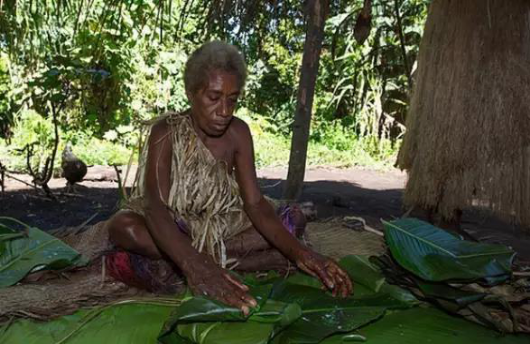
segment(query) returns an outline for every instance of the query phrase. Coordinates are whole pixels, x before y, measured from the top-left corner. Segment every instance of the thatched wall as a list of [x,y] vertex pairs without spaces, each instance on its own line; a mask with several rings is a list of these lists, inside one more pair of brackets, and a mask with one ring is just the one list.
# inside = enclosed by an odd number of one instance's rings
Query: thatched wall
[[500,214],[530,226],[530,0],[433,0],[420,49],[417,74],[407,124],[407,131],[398,161],[399,166],[409,172],[409,179],[405,194],[405,203],[436,210],[447,219],[451,219],[455,209],[461,209],[478,202]]

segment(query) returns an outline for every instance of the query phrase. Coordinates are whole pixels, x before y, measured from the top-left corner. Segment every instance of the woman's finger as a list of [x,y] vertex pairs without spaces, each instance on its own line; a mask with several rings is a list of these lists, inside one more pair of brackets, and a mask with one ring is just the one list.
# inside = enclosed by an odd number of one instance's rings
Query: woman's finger
[[344,297],[343,294],[344,294],[345,284],[343,280],[339,275],[334,272],[332,272],[334,278],[336,283],[336,296],[340,297]]
[[249,306],[244,302],[240,296],[237,296],[233,294],[229,294],[231,295],[226,295],[225,299],[227,300],[227,304],[228,304],[235,307],[240,309],[242,311],[245,316],[248,316],[250,312]]
[[329,290],[334,290],[335,286],[334,280],[330,277],[325,268],[324,268],[318,264],[315,264],[314,268],[312,270],[316,273],[323,283],[327,286]]
[[[328,268],[331,274],[333,274],[337,280],[340,280],[341,286],[341,290],[340,294],[344,297],[351,294],[353,290],[353,286],[350,278],[348,274],[333,261],[328,262]],[[344,288],[347,290],[342,290]]]
[[241,297],[241,298],[245,303],[251,307],[256,307],[257,305],[257,301],[250,295],[246,293],[244,293]]
[[[238,282],[234,277],[234,279],[227,278],[228,280],[228,285],[226,286],[226,290],[229,291],[230,295],[235,297],[238,300],[244,303],[248,307],[255,307],[257,306],[257,302],[247,291],[243,290],[235,283],[233,282]],[[248,290],[248,286],[244,285],[246,290]]]
[[329,275],[333,277],[336,283],[336,291],[335,296],[340,295],[341,297],[345,297],[345,293],[347,293],[347,286],[345,280],[345,279],[340,273],[340,268],[334,262],[330,261],[327,265],[327,270]]
[[257,301],[251,295],[244,291],[237,289],[236,288],[232,294],[232,295],[247,306],[250,307],[256,307],[257,305]]
[[241,282],[234,276],[228,273],[225,273],[224,275],[227,280],[240,289],[246,292],[250,289],[246,286],[246,285]]
[[353,292],[353,282],[352,282],[350,277],[349,276],[344,270],[339,267],[337,267],[337,273],[341,276],[345,283],[347,288],[348,295],[352,294]]
[[335,271],[331,271],[330,274],[332,274],[335,280],[336,284],[336,294],[335,296],[345,297],[346,296],[345,293],[347,293],[347,289],[346,284],[342,277]]

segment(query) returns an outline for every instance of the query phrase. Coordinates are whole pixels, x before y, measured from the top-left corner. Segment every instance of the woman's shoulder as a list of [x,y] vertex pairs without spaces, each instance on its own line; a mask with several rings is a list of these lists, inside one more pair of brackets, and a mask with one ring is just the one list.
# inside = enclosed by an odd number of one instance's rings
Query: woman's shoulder
[[171,132],[170,126],[166,119],[161,117],[154,119],[151,123],[150,129],[149,132],[149,140],[152,142],[157,142],[169,137],[169,135]]
[[180,124],[186,122],[188,116],[186,111],[179,112],[173,111],[168,111],[154,118],[141,122],[142,125],[149,129],[150,132],[157,131],[157,132],[164,131],[168,131],[172,127],[178,126]]

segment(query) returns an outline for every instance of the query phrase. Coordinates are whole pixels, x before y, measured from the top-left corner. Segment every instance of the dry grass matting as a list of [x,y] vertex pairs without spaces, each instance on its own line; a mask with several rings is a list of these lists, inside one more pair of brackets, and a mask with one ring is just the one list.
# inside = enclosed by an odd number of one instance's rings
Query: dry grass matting
[[357,231],[344,227],[341,219],[337,218],[332,220],[324,222],[313,222],[308,224],[307,231],[307,238],[313,249],[322,254],[326,255],[335,259],[339,259],[347,255],[355,254],[358,255],[381,255],[385,250],[384,239],[372,233],[364,231]]
[[[104,274],[101,256],[109,247],[107,234],[103,222],[81,232],[62,237],[64,241],[92,261],[89,267],[80,270],[53,275],[51,279],[30,283],[26,283],[0,290],[0,322],[4,321],[11,317],[21,317],[47,320],[60,316],[73,313],[80,308],[107,304],[115,301],[140,295],[144,296],[153,295],[127,286],[119,282],[114,281]],[[378,255],[384,252],[385,248],[382,238],[369,232],[357,231],[342,226],[342,219],[335,219],[331,221],[308,223],[306,238],[309,245],[319,253],[338,259],[350,254],[371,255]],[[71,232],[71,228],[53,233],[61,238],[63,232]]]
[[[109,248],[108,238],[103,221],[80,232],[63,237],[64,241],[90,260],[91,264],[87,267],[74,271],[58,273],[47,273],[40,281],[21,284],[0,290],[0,322],[11,317],[22,317],[46,320],[59,316],[70,314],[82,307],[95,306],[138,295],[141,292],[122,283],[110,280],[104,273],[101,255]],[[53,235],[61,237],[61,231],[57,231]],[[62,230],[71,233],[72,228]]]

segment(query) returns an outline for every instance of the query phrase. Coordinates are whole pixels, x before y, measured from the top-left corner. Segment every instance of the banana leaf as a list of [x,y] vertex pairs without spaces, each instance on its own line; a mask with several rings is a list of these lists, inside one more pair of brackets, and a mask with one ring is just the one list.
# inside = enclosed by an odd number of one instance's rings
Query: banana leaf
[[368,256],[356,255],[350,255],[341,259],[339,264],[348,274],[355,283],[355,291],[354,298],[359,299],[376,296],[378,298],[382,298],[387,297],[386,306],[390,308],[407,308],[418,304],[419,302],[413,294],[407,290],[395,285],[389,284],[386,279],[380,268],[371,262]]
[[[327,337],[337,333],[347,334],[351,331],[380,319],[388,307],[395,309],[396,305],[386,293],[381,293],[385,283],[377,282],[381,277],[365,258],[352,258],[340,262],[343,267],[361,274],[367,274],[364,283],[378,288],[379,292],[373,291],[347,299],[337,299],[320,289],[321,285],[315,278],[302,274],[294,274],[287,279],[273,274],[265,279],[247,277],[245,281],[258,301],[258,307],[254,309],[249,317],[244,317],[239,310],[202,297],[185,297],[178,307],[146,304],[113,306],[88,321],[90,312],[84,311],[44,324],[31,321],[16,321],[9,327],[0,328],[0,343],[69,343],[77,344],[106,342],[112,337],[112,342],[123,343],[148,343],[155,342],[159,332],[159,343],[183,344],[198,343],[208,344],[213,343],[276,343],[317,343]],[[356,271],[356,263],[373,270],[371,274],[361,268]]]
[[157,336],[163,324],[175,306],[174,303],[162,304],[136,303],[109,307],[100,312],[98,316],[88,322],[92,310],[81,310],[72,315],[66,316],[44,323],[31,320],[17,320],[0,328],[0,343],[11,344],[89,344],[102,343],[125,344],[135,344],[156,343]]
[[463,240],[452,235],[445,231],[420,220],[410,218],[387,222],[383,221],[385,228],[385,239],[393,257],[401,266],[417,276],[427,281],[451,281],[466,282],[479,281],[486,284],[497,284],[509,278],[511,273],[511,266],[515,253],[510,249],[501,245],[475,243]]
[[333,297],[319,289],[312,288],[305,285],[290,284],[287,280],[276,285],[271,294],[271,299],[297,304],[302,308],[301,317],[277,336],[273,342],[274,344],[319,343],[325,338],[335,333],[341,332],[346,333],[382,317],[388,307],[384,305],[388,298],[376,298],[356,299],[352,298],[344,299]]
[[[417,305],[419,302],[415,296],[407,290],[394,285],[389,284],[379,267],[371,262],[368,256],[358,255],[350,255],[341,259],[338,263],[348,274],[354,283],[354,290],[353,299],[360,300],[367,300],[372,299],[372,305],[375,305],[376,300],[383,302],[385,307],[392,308],[407,308]],[[292,285],[301,285],[311,287],[315,289],[325,289],[319,280],[306,274],[298,273],[290,276],[288,282]],[[254,275],[250,275],[245,278],[245,282],[250,285],[259,285],[280,283],[284,279],[275,272],[270,272],[265,278],[255,279]],[[317,292],[320,296],[324,294]]]
[[250,315],[245,317],[239,309],[227,306],[216,301],[201,297],[194,297],[186,301],[173,312],[164,326],[159,337],[159,342],[168,344],[183,343],[218,343],[251,344],[268,343],[277,333],[300,317],[301,311],[299,305],[269,300],[269,296],[273,285],[264,285],[252,286],[250,293],[254,296],[258,303],[257,307],[251,311]]
[[[272,300],[268,300],[259,310],[254,312],[246,321],[242,322],[227,321],[211,322],[199,322],[183,324],[178,325],[177,330],[179,335],[187,339],[192,343],[233,343],[266,344],[279,332],[301,316],[301,308],[295,304],[288,304]],[[234,334],[238,335],[234,339]]]
[[417,285],[420,290],[426,298],[436,301],[436,300],[441,299],[448,301],[454,302],[460,308],[464,307],[472,303],[477,302],[483,299],[486,295],[485,293],[481,293],[469,291],[464,290],[455,288],[445,284],[437,283],[429,283],[421,281],[417,281]]
[[[164,344],[187,343],[266,343],[271,342],[276,344],[319,343],[325,338],[336,333],[347,333],[376,320],[382,317],[387,309],[400,309],[414,306],[419,302],[411,293],[396,286],[389,285],[377,266],[373,265],[365,256],[349,256],[338,262],[355,282],[355,295],[347,299],[335,298],[321,289],[322,285],[317,279],[301,273],[295,274],[286,279],[272,272],[265,278],[258,279],[252,275],[245,277],[245,283],[251,287],[253,295],[258,299],[259,306],[246,320],[237,309],[231,308],[203,298],[193,298],[175,310],[162,331],[159,341]],[[272,304],[276,311],[266,311]]]
[[[85,265],[89,262],[76,251],[57,238],[46,233],[37,228],[29,226],[17,220],[0,216],[0,288],[10,286],[15,284],[25,277],[28,273],[40,270],[58,270],[74,266],[81,266]],[[14,229],[15,224],[23,227],[23,231]]]
[[420,343],[439,344],[467,344],[471,343],[492,344],[530,344],[530,335],[502,335],[495,331],[470,322],[458,317],[454,317],[432,307],[425,308],[417,307],[406,310],[393,311],[380,320],[359,329],[352,338],[348,340],[348,335],[335,335],[324,340],[321,344],[340,344],[366,340],[366,344],[416,344]]
[[[219,343],[246,343],[251,344],[272,342],[276,344],[319,343],[325,338],[335,333],[346,333],[381,318],[388,307],[403,307],[403,301],[397,302],[387,294],[373,291],[358,298],[339,299],[333,297],[321,289],[321,284],[313,278],[302,274],[295,274],[286,279],[273,274],[262,280],[251,277],[245,279],[246,284],[251,286],[251,292],[258,300],[259,305],[247,319],[238,310],[204,298],[196,297],[186,302],[175,310],[166,324],[159,338],[159,342],[165,344],[200,343],[204,344]],[[364,273],[372,275],[365,278],[365,283],[383,289],[384,280],[377,282],[382,276],[369,266]],[[340,263],[353,271],[358,260],[353,258]],[[361,265],[370,262],[360,259]]]

